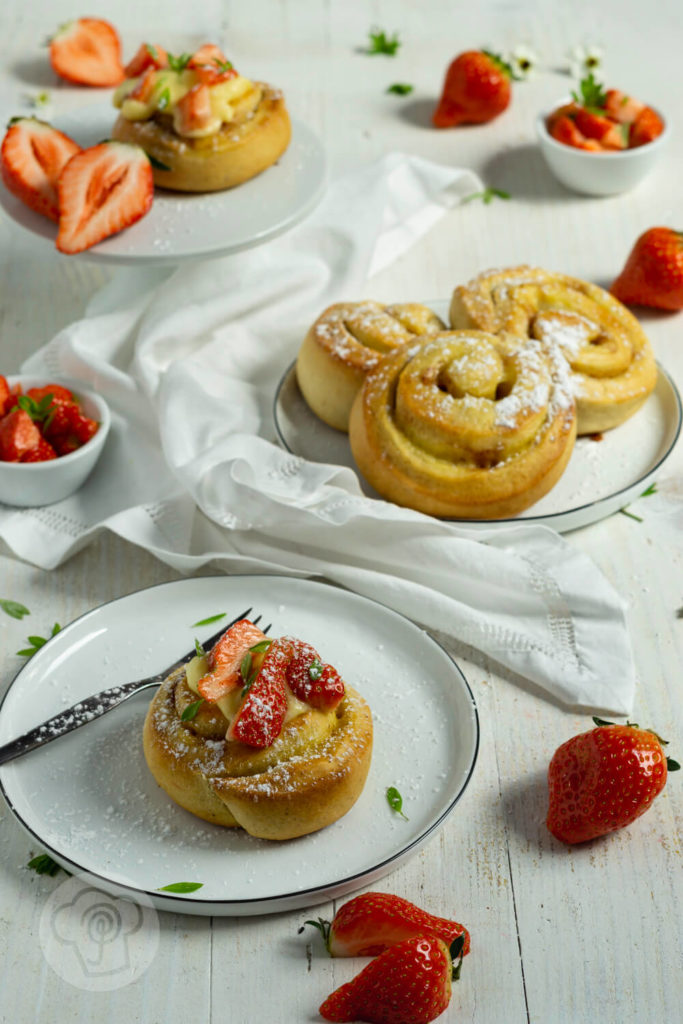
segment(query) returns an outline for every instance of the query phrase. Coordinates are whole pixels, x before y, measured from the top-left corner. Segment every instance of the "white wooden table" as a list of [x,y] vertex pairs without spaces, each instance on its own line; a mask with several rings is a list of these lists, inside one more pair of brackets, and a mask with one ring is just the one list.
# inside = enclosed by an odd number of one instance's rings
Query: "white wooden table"
[[[487,184],[511,192],[510,202],[471,203],[447,215],[425,240],[367,287],[376,299],[447,297],[453,286],[485,268],[528,262],[606,284],[616,275],[634,239],[644,228],[660,223],[683,228],[679,164],[683,153],[683,80],[677,73],[681,41],[680,0],[662,0],[646,14],[636,0],[575,1],[572,5],[532,0],[485,0],[465,7],[450,0],[357,0],[253,0],[246,4],[223,0],[221,41],[247,72],[280,83],[296,116],[309,122],[326,142],[332,175],[395,148],[475,169]],[[682,1019],[683,900],[680,822],[683,778],[675,776],[649,813],[627,830],[585,847],[563,848],[545,830],[547,762],[559,743],[592,723],[545,700],[523,680],[507,678],[469,651],[460,661],[478,702],[483,736],[471,787],[445,826],[419,854],[377,885],[468,924],[474,946],[443,1022],[671,1022]],[[150,966],[133,984],[99,993],[66,982],[44,961],[37,934],[44,902],[65,877],[38,876],[25,869],[33,848],[6,808],[0,805],[0,1018],[1,1022],[104,1021],[186,1022],[315,1021],[321,999],[360,968],[359,962],[328,960],[315,936],[296,935],[307,912],[243,919],[159,915],[159,949]],[[606,201],[571,196],[550,178],[533,143],[533,115],[568,91],[569,81],[555,70],[569,47],[588,40],[605,46],[609,80],[667,111],[675,131],[667,161],[636,192]],[[683,755],[682,664],[683,544],[680,525],[651,516],[642,500],[639,522],[619,514],[571,535],[626,598],[638,680],[634,718],[670,739],[672,755]],[[62,567],[47,573],[0,551],[0,595],[27,604],[32,616],[20,622],[0,614],[0,693],[23,663],[15,654],[29,633],[42,633],[110,599],[179,575],[116,537],[104,536]],[[85,302],[109,275],[102,267],[60,256],[2,219],[0,223],[0,372],[16,372],[22,360],[81,312]],[[530,42],[544,65],[534,81],[516,86],[511,110],[489,126],[439,133],[427,124],[448,61],[461,50],[485,44],[501,49]],[[3,113],[29,112],[22,95],[48,87],[56,110],[90,100],[79,92],[57,87],[39,44],[57,23],[77,12],[64,2],[10,0],[0,7],[0,65]],[[169,5],[151,0],[119,0],[119,4],[90,3],[88,13],[106,15],[120,25],[131,53],[142,38],[163,43]],[[683,385],[683,315],[644,315],[659,361]],[[371,25],[399,32],[403,45],[396,59],[360,55]],[[679,445],[657,484],[683,502],[683,455]],[[396,80],[415,84],[407,99],[385,94]],[[195,35],[204,38],[207,13]],[[331,917],[331,904],[314,912]]]

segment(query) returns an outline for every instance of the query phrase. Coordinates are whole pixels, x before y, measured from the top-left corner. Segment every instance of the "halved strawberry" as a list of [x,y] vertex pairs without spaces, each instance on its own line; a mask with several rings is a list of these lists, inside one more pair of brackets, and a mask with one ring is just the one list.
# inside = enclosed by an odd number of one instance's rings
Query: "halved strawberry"
[[605,114],[619,123],[628,124],[634,121],[644,106],[642,102],[627,94],[618,89],[610,89],[606,91],[605,102]]
[[50,41],[50,61],[54,71],[62,78],[76,84],[105,87],[118,85],[126,77],[121,60],[121,46],[117,31],[108,21],[85,17],[67,23],[60,28]]
[[57,187],[59,175],[66,164],[80,149],[77,143],[48,124],[35,118],[13,118],[3,139],[0,151],[0,168],[3,182],[10,192],[32,209],[57,221],[59,217]]
[[652,141],[660,135],[664,131],[664,126],[663,122],[659,116],[652,108],[645,106],[638,115],[631,127],[630,134],[630,144],[632,148],[638,147],[646,144]]
[[156,44],[142,43],[137,52],[130,62],[124,67],[124,73],[127,78],[134,78],[139,76],[150,67],[157,70],[168,67],[168,60],[167,53],[164,48]]
[[575,114],[574,120],[576,127],[586,138],[598,141],[603,148],[617,150],[626,148],[628,141],[628,130],[616,124],[609,118],[582,107],[578,107]]
[[4,415],[4,408],[7,401],[10,397],[12,393],[7,380],[5,376],[0,375],[0,416]]
[[291,647],[286,641],[276,640],[269,647],[257,676],[249,688],[227,732],[227,739],[238,741],[253,747],[262,748],[269,746],[276,740],[282,729],[287,709],[287,701],[285,685],[286,670],[292,655]]
[[266,635],[256,626],[248,620],[244,619],[234,624],[216,643],[209,654],[209,664],[210,672],[199,680],[197,686],[200,695],[208,702],[214,702],[225,696],[243,682],[240,672],[242,660],[252,647],[266,640]]
[[108,141],[82,151],[72,158],[61,173],[58,184],[60,218],[56,246],[63,253],[77,253],[130,226],[147,213],[151,206],[153,197],[152,167],[146,154],[140,147],[115,141]]
[[211,105],[211,98],[209,85],[200,82],[191,88],[178,102],[176,107],[175,126],[178,133],[182,135],[188,135],[205,130],[214,120]]
[[0,401],[0,417],[9,413],[12,409],[16,407],[18,397],[23,394],[23,390],[21,384],[17,383],[13,387],[9,388],[9,392],[5,397],[4,402]]
[[549,130],[552,137],[561,143],[581,149],[595,151],[599,151],[601,147],[599,143],[595,140],[586,138],[578,129],[571,118],[566,115],[557,119]]
[[37,446],[41,440],[41,435],[39,429],[25,410],[17,408],[0,419],[0,460],[10,462],[19,462],[24,454]]
[[57,453],[50,443],[41,437],[37,445],[24,453],[19,460],[23,463],[27,463],[48,461],[57,458]]
[[334,667],[322,662],[317,652],[310,644],[295,639],[287,638],[293,649],[293,657],[287,669],[287,682],[294,696],[315,708],[323,710],[333,710],[343,698],[345,690],[343,681]]
[[62,404],[74,404],[74,397],[71,391],[62,385],[54,384],[50,384],[46,386],[29,388],[26,392],[26,395],[38,403],[48,396],[51,396],[53,405]]
[[157,69],[154,67],[148,67],[141,75],[140,79],[136,85],[128,95],[126,99],[133,99],[145,103],[149,100],[154,91],[156,83],[156,73]]
[[226,64],[226,58],[218,46],[211,43],[205,43],[193,54],[188,63],[188,67],[194,68],[202,65],[215,64]]

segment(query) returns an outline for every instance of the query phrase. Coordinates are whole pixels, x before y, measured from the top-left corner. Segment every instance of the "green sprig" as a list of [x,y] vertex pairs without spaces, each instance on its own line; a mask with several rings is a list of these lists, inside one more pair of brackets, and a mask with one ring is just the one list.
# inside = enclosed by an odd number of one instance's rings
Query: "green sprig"
[[194,882],[180,882],[176,883],[172,883],[166,886],[158,887],[157,891],[163,891],[175,893],[185,894],[194,892],[203,887],[204,883]]
[[19,620],[23,617],[30,614],[29,609],[22,604],[8,599],[4,599],[0,598],[0,608],[9,616]]
[[392,83],[386,90],[387,93],[402,96],[408,95],[414,91],[414,85],[407,83]]
[[475,200],[480,199],[487,205],[491,203],[494,198],[499,198],[505,200],[511,199],[511,194],[503,190],[491,187],[486,187],[483,191],[471,194],[463,198],[463,203],[469,202]]
[[392,786],[387,788],[386,793],[386,798],[389,805],[393,811],[401,816],[405,821],[409,820],[403,812],[403,800],[401,795],[397,788]]
[[27,637],[28,641],[31,646],[15,652],[18,656],[30,658],[43,646],[47,643],[48,639],[55,636],[61,629],[60,623],[55,623],[52,628],[50,637],[46,638],[38,635],[31,635]]
[[397,33],[391,36],[384,31],[374,26],[369,33],[369,45],[366,51],[367,55],[378,55],[395,56],[400,48],[401,43]]

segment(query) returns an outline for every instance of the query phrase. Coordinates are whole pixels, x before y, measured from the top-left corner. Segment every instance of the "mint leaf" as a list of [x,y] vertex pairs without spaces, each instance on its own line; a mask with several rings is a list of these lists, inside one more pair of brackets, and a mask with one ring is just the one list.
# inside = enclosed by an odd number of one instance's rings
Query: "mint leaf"
[[184,71],[192,57],[192,53],[184,53],[180,55],[175,55],[168,53],[167,56],[169,67],[172,71],[179,72]]
[[579,87],[580,92],[572,91],[571,96],[579,105],[589,108],[593,108],[594,112],[600,113],[604,113],[606,102],[606,94],[601,83],[596,80],[592,72],[590,72],[587,77],[581,80]]
[[403,803],[402,797],[398,789],[392,786],[387,788],[386,793],[386,798],[390,807],[406,821],[409,820],[402,811]]
[[401,45],[398,34],[390,36],[382,30],[374,26],[369,33],[369,45],[366,51],[367,55],[379,55],[395,56]]
[[201,698],[185,707],[180,717],[182,721],[188,721],[194,719],[200,707],[204,702],[204,698]]
[[214,615],[198,621],[192,624],[192,628],[199,627],[211,624],[220,620],[221,619],[226,617],[227,613],[219,613]]
[[165,891],[175,893],[191,893],[203,887],[204,883],[192,882],[177,882],[162,887],[158,887],[157,891]]
[[22,604],[8,599],[0,599],[0,607],[7,615],[16,619],[21,619],[22,617],[30,614],[30,610]]
[[[16,652],[17,655],[24,657],[31,657],[43,646],[47,643],[47,638],[36,635],[28,635],[28,641],[31,646]],[[59,623],[55,623],[52,628],[50,637],[54,637],[61,629]]]
[[403,96],[408,95],[414,91],[414,85],[407,83],[394,83],[387,88],[387,93]]

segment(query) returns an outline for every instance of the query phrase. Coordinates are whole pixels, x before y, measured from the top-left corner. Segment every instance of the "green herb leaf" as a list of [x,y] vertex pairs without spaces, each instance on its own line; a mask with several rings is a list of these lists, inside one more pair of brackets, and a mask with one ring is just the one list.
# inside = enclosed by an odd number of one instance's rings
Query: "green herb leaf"
[[218,58],[214,58],[213,62],[220,73],[223,73],[230,70],[233,70],[233,66],[232,62],[228,60],[222,61]]
[[0,599],[0,607],[7,615],[16,619],[20,619],[25,616],[30,614],[30,610],[22,604],[8,599]]
[[273,641],[269,639],[264,640],[259,642],[249,648],[250,652],[254,653],[258,653],[267,651],[271,645]]
[[667,763],[667,768],[669,772],[674,772],[680,770],[681,766],[677,761],[671,758],[667,757],[666,761]]
[[643,491],[640,497],[646,497],[651,495],[657,493],[657,486],[656,482],[651,483],[647,489]]
[[175,55],[168,53],[167,55],[169,68],[176,72],[182,72],[187,66],[192,57],[192,53],[183,53],[179,55]]
[[59,864],[48,854],[42,854],[34,857],[28,862],[27,867],[40,875],[45,874],[52,876],[56,875],[58,871],[63,870]]
[[206,655],[206,652],[203,647],[199,640],[195,637],[195,649],[197,656],[201,657]]
[[408,95],[414,91],[414,85],[407,83],[394,83],[387,88],[387,93],[403,96]]
[[405,821],[409,820],[402,810],[403,802],[400,792],[393,786],[386,789],[386,798],[391,809],[401,816]]
[[[35,635],[30,635],[27,640],[31,646],[16,652],[17,655],[24,657],[31,657],[47,642],[47,638]],[[53,637],[61,630],[59,623],[55,623],[52,628],[50,636]]]
[[161,91],[157,100],[157,108],[162,111],[168,107],[170,103],[171,99],[170,92],[169,88],[166,88]]
[[596,716],[592,716],[592,720],[594,721],[595,725],[599,727],[606,726],[610,726],[615,724],[615,723],[602,719]]
[[157,891],[164,891],[183,894],[194,892],[203,887],[204,883],[192,882],[177,882],[162,887],[158,887]]
[[451,959],[453,964],[452,975],[452,980],[459,980],[460,976],[464,951],[464,933],[460,933],[451,943],[450,950]]
[[314,681],[317,681],[321,677],[323,670],[323,665],[321,661],[316,658],[310,665],[308,670],[309,678]]
[[315,920],[310,919],[305,921],[303,925],[297,930],[297,934],[301,934],[305,929],[305,925],[310,925],[317,929],[321,934],[326,946],[328,945],[331,922],[323,918],[319,918]]
[[192,628],[199,627],[211,624],[218,621],[223,618],[225,618],[227,613],[220,613],[198,621],[192,624]]
[[511,197],[510,193],[493,187],[486,187],[483,192],[474,193],[467,196],[461,201],[466,202],[478,199],[482,199],[484,203],[488,205],[496,197],[505,200],[509,200]]
[[369,55],[375,55],[380,54],[390,56],[395,56],[401,45],[398,34],[390,36],[382,30],[374,26],[369,33],[369,46],[366,52]]
[[200,707],[204,702],[204,698],[201,698],[185,707],[180,717],[182,721],[188,721],[194,719]]
[[146,155],[151,164],[153,168],[160,170],[167,171],[171,170],[171,167],[159,160],[150,153],[146,152]]
[[592,108],[594,112],[602,114],[604,112],[606,104],[606,94],[601,83],[595,80],[593,72],[590,72],[587,77],[581,80],[579,87],[579,93],[572,91],[572,98],[580,105],[587,108]]
[[240,672],[244,681],[247,683],[252,672],[252,655],[250,651],[247,651],[243,656],[240,665]]
[[154,61],[158,61],[158,54],[156,49],[153,45],[149,44],[145,44],[146,52],[151,56]]

